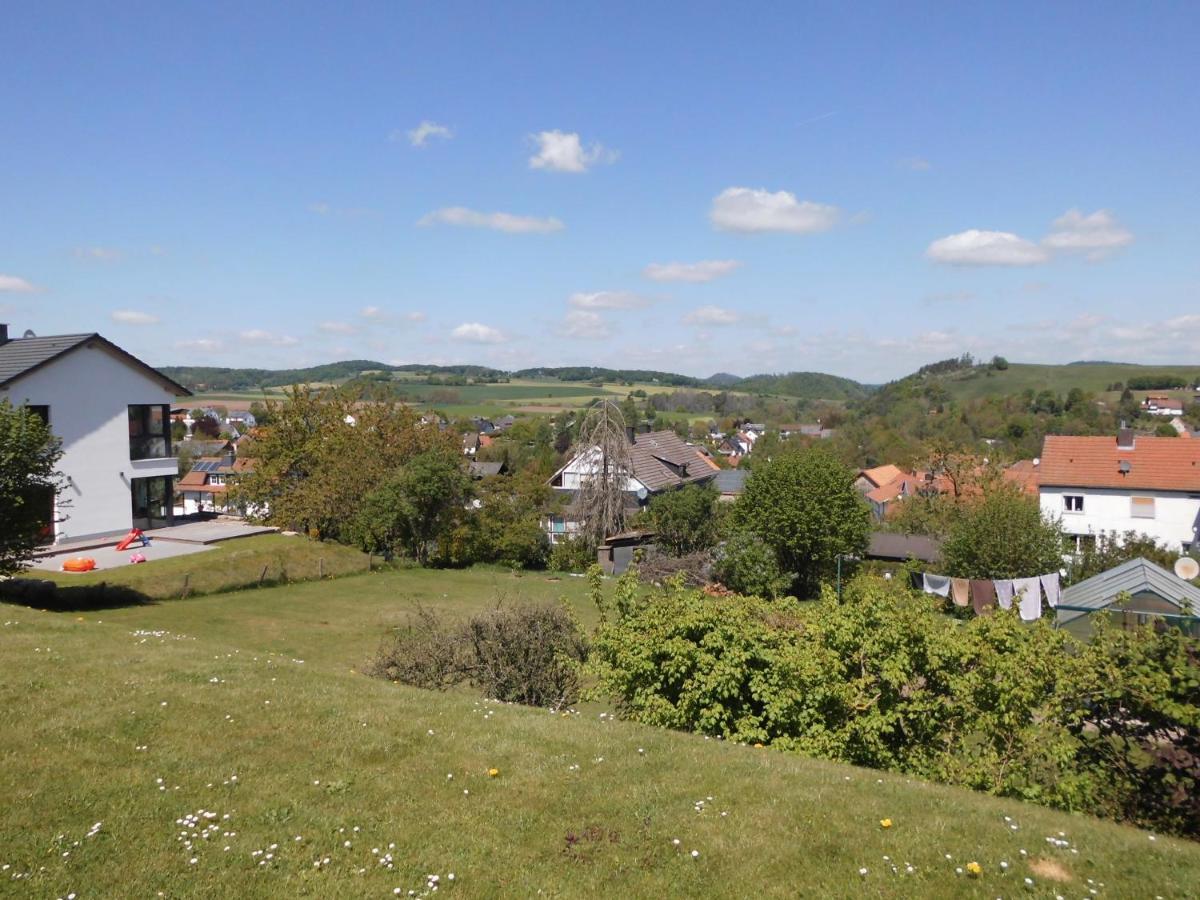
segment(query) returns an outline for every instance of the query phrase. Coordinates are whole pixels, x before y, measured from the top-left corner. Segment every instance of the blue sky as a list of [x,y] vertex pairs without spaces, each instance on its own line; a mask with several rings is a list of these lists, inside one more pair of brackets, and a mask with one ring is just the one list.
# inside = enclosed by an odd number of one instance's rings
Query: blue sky
[[1194,4],[810,5],[675,4],[480,4],[38,3],[7,8],[0,68],[0,188],[0,314],[18,332],[99,331],[150,362],[275,367],[366,357],[391,362],[638,366],[693,373],[816,370],[877,382],[959,352],[1051,363],[1084,358],[1196,363],[1200,356],[1200,90],[1200,7]]

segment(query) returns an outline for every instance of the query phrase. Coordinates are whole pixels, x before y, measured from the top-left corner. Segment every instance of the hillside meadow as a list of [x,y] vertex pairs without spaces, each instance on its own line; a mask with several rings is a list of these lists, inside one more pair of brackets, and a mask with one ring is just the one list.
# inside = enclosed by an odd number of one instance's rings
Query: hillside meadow
[[[1113,363],[1050,365],[1011,363],[1006,370],[992,370],[982,367],[939,376],[940,381],[954,399],[962,401],[990,396],[1019,394],[1026,390],[1037,392],[1047,390],[1064,396],[1073,388],[1100,395],[1118,396],[1119,392],[1107,392],[1108,386],[1118,382],[1124,384],[1128,379],[1141,376],[1180,375],[1190,379],[1200,375],[1200,366],[1149,366]],[[1134,391],[1139,397],[1149,393],[1187,396],[1190,391]]]
[[360,671],[383,637],[420,603],[456,616],[487,608],[499,599],[568,600],[587,628],[595,621],[582,579],[523,576],[487,568],[452,572],[400,570],[87,613],[50,613],[12,605],[0,605],[0,745],[0,895],[95,897],[433,896],[491,897],[808,896],[831,897],[1194,896],[1200,888],[1200,846],[1096,820],[879,773],[623,723],[602,710],[551,712],[490,702],[469,692],[429,693],[366,677]]

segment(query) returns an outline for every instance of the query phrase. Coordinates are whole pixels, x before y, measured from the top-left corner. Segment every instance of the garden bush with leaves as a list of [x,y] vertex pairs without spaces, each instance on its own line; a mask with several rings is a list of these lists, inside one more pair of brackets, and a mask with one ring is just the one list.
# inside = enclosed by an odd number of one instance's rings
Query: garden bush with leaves
[[595,592],[603,616],[590,661],[600,691],[613,698],[623,716],[641,722],[776,747],[818,757],[895,771],[1184,834],[1200,835],[1200,649],[1174,628],[1159,634],[1149,627],[1130,632],[1099,624],[1095,640],[1085,645],[1044,621],[1023,624],[1014,610],[959,623],[943,614],[933,598],[879,578],[861,577],[847,585],[840,602],[828,587],[817,605],[744,596],[716,597],[675,584],[653,593],[635,591],[631,576],[621,579],[611,605]]

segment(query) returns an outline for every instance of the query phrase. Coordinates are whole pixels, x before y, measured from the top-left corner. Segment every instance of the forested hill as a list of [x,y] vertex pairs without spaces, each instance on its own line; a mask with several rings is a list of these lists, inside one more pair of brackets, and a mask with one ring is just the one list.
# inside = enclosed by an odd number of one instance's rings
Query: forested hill
[[870,388],[856,381],[847,378],[816,372],[792,372],[784,374],[761,374],[742,379],[729,386],[733,390],[754,393],[771,394],[813,400],[849,401],[865,398],[870,392]]

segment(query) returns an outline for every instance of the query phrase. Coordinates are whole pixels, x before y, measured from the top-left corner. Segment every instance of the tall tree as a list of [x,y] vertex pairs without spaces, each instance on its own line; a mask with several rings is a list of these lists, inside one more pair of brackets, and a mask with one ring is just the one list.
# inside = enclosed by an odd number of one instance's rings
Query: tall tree
[[465,473],[462,455],[447,447],[441,447],[420,453],[404,464],[398,471],[365,497],[358,510],[355,523],[350,529],[365,549],[373,551],[403,551],[423,565],[428,563],[437,542],[465,512],[464,507],[471,490],[470,477]]
[[230,492],[231,501],[249,510],[256,510],[268,521],[323,538],[348,540],[362,500],[379,487],[404,464],[422,452],[443,448],[458,454],[457,437],[432,425],[422,425],[413,410],[391,399],[358,399],[345,393],[295,386],[283,401],[269,401],[270,424],[255,431],[253,472],[239,477]]
[[737,528],[751,533],[774,550],[781,569],[791,576],[801,596],[812,596],[818,588],[820,580],[831,576],[836,568],[838,556],[860,555],[866,550],[870,529],[870,511],[864,499],[854,487],[855,472],[843,465],[825,446],[781,452],[767,465],[753,471],[734,509],[734,523]]
[[582,477],[576,502],[581,518],[583,536],[597,545],[608,536],[623,530],[626,520],[626,494],[632,466],[625,418],[616,404],[604,399],[590,410],[581,425],[576,451],[583,456],[587,470]]
[[14,407],[5,399],[0,402],[0,575],[10,575],[24,568],[32,558],[33,551],[53,523],[53,500],[62,480],[55,467],[62,454],[60,443],[40,417],[23,408]]
[[942,563],[947,573],[956,577],[988,579],[1030,577],[1061,570],[1063,563],[1063,536],[1060,522],[1043,514],[1036,497],[1029,496],[1011,484],[994,481],[982,496],[963,505],[957,520],[952,524],[942,550]]
[[675,556],[681,556],[711,548],[717,541],[719,531],[717,509],[719,494],[711,485],[690,485],[678,490],[668,491],[654,497],[649,506],[647,518],[656,535],[656,544],[662,551]]

